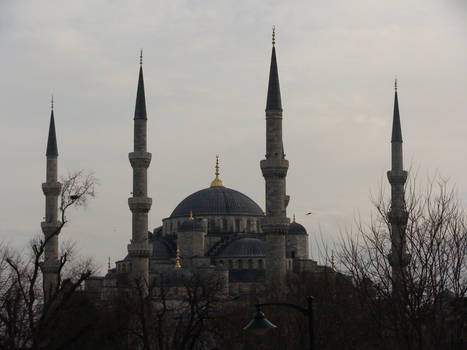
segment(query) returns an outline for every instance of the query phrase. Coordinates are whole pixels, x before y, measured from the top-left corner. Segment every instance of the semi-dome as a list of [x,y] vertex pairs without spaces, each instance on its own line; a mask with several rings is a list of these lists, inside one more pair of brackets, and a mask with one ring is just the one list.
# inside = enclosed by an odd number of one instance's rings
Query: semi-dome
[[251,216],[263,216],[263,212],[259,206],[252,199],[238,191],[222,186],[214,186],[195,192],[187,197],[175,208],[170,217],[172,218],[179,217],[185,217],[190,216],[190,212],[192,212],[194,216],[215,215],[228,215]]
[[175,256],[174,252],[173,251],[167,242],[160,238],[154,238],[149,242],[152,246],[152,253],[151,257],[157,259],[169,259]]
[[307,234],[307,232],[304,226],[294,221],[291,223],[290,223],[288,231],[288,234]]
[[255,238],[242,238],[234,241],[224,248],[219,255],[219,257],[264,257],[266,254],[265,241]]

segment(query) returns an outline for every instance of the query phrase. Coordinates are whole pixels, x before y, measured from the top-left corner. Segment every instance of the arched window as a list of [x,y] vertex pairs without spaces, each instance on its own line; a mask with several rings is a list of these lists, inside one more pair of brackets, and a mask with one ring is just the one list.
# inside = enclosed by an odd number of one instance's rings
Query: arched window
[[238,267],[239,269],[243,269],[243,261],[239,259],[238,262]]
[[233,269],[233,261],[231,260],[228,261],[229,265],[229,269]]
[[241,223],[240,219],[236,218],[238,219],[235,219],[235,224],[236,228],[235,231],[237,232],[241,232]]
[[222,230],[225,232],[229,231],[228,230],[228,223],[227,218],[223,218],[222,221]]
[[248,261],[248,269],[253,269],[253,262],[250,258]]
[[260,259],[258,261],[258,267],[259,269],[263,269],[263,261],[264,260]]

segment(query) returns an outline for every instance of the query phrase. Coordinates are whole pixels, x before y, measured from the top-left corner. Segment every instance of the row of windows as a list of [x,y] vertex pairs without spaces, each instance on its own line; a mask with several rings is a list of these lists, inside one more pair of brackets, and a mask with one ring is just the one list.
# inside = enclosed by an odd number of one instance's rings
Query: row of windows
[[230,269],[236,269],[234,268],[243,269],[255,269],[255,268],[259,269],[263,269],[264,267],[264,263],[262,259],[258,259],[256,264],[254,260],[250,259],[246,260],[239,259],[237,260],[218,260],[218,261],[214,263],[220,265],[225,265]]
[[[246,224],[239,218],[233,220],[228,220],[227,218],[223,218],[219,224],[213,219],[208,220],[209,227],[209,231],[213,232],[216,231],[223,231],[230,232],[228,231],[236,232],[261,232],[261,225],[259,220],[253,220],[247,219]],[[173,232],[177,232],[179,225],[182,223],[178,221],[166,221],[164,225],[165,225],[165,230],[169,233]],[[229,221],[231,222],[229,226]]]

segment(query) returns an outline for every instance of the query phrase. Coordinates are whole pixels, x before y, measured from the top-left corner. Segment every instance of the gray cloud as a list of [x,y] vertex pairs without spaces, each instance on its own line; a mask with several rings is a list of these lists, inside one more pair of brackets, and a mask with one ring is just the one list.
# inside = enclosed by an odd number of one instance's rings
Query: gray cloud
[[[131,190],[131,169],[126,156],[132,146],[132,118],[136,89],[139,48],[144,47],[144,66],[149,124],[149,148],[153,154],[149,184],[154,203],[149,223],[154,227],[187,195],[208,185],[212,179],[215,153],[221,154],[222,178],[227,186],[240,190],[263,205],[264,187],[258,162],[264,155],[264,111],[270,52],[270,27],[276,23],[278,32],[278,60],[284,111],[285,151],[291,163],[288,179],[288,191],[292,198],[289,208],[314,236],[321,228],[325,237],[335,238],[343,227],[350,225],[355,212],[365,215],[371,207],[369,193],[376,190],[389,165],[389,144],[393,97],[393,77],[398,74],[406,164],[414,163],[427,171],[441,170],[465,194],[467,165],[463,160],[466,146],[467,46],[466,5],[461,1],[393,1],[389,3],[370,1],[231,1],[129,2],[104,0],[71,2],[48,1],[34,2],[3,1],[0,5],[0,39],[1,57],[0,102],[2,109],[0,124],[2,172],[0,210],[1,238],[20,247],[40,230],[44,201],[40,186],[45,176],[45,146],[48,123],[50,93],[55,93],[60,173],[77,168],[93,169],[101,183],[98,198],[86,209],[71,213],[71,223],[62,236],[75,240],[82,254],[93,256],[102,265],[110,255],[113,261],[124,256],[131,229],[127,198]],[[315,210],[317,215],[303,216],[308,210]]]

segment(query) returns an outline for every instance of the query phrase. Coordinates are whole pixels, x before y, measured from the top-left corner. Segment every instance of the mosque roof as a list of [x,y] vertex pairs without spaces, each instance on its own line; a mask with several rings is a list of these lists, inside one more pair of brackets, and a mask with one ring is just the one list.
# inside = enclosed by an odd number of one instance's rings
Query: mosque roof
[[264,257],[266,254],[266,250],[265,243],[263,240],[255,238],[242,238],[232,242],[223,249],[218,256],[221,257]]
[[307,234],[307,232],[304,226],[294,221],[291,223],[290,223],[288,231],[288,234]]
[[169,245],[166,241],[160,238],[156,238],[149,241],[152,246],[152,254],[151,258],[160,259],[169,259],[174,257],[175,255],[173,251]]
[[185,217],[190,216],[190,212],[192,212],[194,216],[213,215],[229,215],[252,216],[262,216],[264,215],[262,210],[252,199],[238,191],[222,186],[215,187],[211,187],[195,192],[187,197],[175,208],[170,217],[172,218],[179,217]]

